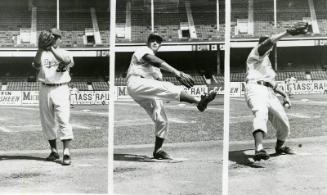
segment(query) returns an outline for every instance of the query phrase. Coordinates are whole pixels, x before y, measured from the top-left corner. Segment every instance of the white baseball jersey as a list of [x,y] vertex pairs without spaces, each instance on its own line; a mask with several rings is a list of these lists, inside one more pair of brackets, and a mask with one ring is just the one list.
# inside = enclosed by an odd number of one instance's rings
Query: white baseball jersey
[[149,64],[142,59],[146,54],[154,55],[153,51],[147,47],[143,47],[136,50],[132,57],[128,73],[127,89],[129,94],[148,114],[155,123],[155,134],[157,137],[164,138],[166,137],[168,130],[168,121],[163,104],[163,100],[180,100],[180,95],[182,88],[171,83],[162,81],[162,75],[159,68],[152,66],[154,65]]
[[[67,71],[63,72],[58,72],[56,71],[58,67],[59,63],[59,62],[52,53],[51,51],[43,51],[41,55],[41,65],[40,70],[38,76],[38,80],[41,82],[50,84],[54,84],[65,83],[70,82],[71,78],[69,74],[69,68],[68,69]],[[71,63],[67,67],[72,67],[74,63],[72,55],[67,51],[63,49],[57,47],[57,51],[63,55],[69,56],[71,60]]]
[[266,52],[263,56],[260,56],[258,52],[258,46],[255,46],[257,47],[253,48],[247,60],[247,72],[246,81],[263,81],[270,82],[275,80],[276,73],[275,72],[272,68],[271,62],[270,62],[269,58],[270,50]]
[[269,55],[270,51],[267,51],[263,56],[259,56],[258,49],[257,45],[251,52],[247,60],[247,78],[246,76],[247,83],[245,89],[245,98],[247,102],[249,108],[251,109],[254,116],[253,123],[253,132],[260,129],[267,134],[267,121],[270,121],[277,132],[277,139],[284,141],[288,137],[290,129],[289,121],[287,116],[283,107],[272,88],[257,84],[256,82],[259,81],[274,82],[276,74],[272,68],[271,63],[269,59]]
[[147,62],[142,59],[143,57],[144,56],[148,54],[152,55],[156,55],[154,53],[149,47],[145,46],[137,49],[134,53],[132,57],[128,71],[127,76],[129,79],[129,76],[134,75],[141,76],[145,78],[162,79],[162,74],[159,68],[147,63]]
[[[64,84],[59,86],[41,85],[39,93],[39,105],[41,122],[43,131],[47,139],[50,140],[56,139],[58,137],[62,140],[73,139],[72,127],[70,123],[70,92],[69,88],[67,84],[71,79],[69,73],[69,69],[64,72],[56,72],[59,62],[52,53],[51,51],[44,51],[41,55],[41,66],[39,70],[38,80],[43,83],[50,84]],[[69,52],[58,48],[57,50],[64,55],[68,55],[71,59],[70,67],[74,65],[73,59]],[[56,132],[59,127],[59,133]]]

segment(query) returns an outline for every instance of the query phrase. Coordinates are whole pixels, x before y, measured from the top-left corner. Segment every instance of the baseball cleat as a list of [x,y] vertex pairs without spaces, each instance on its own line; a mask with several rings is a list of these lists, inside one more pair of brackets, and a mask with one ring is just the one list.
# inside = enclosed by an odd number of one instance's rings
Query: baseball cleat
[[172,159],[167,152],[166,152],[162,150],[157,151],[159,152],[154,152],[153,155],[154,158],[160,160]]
[[56,152],[51,152],[50,155],[45,159],[48,161],[54,161],[60,158],[58,153]]
[[270,156],[263,148],[262,150],[256,151],[255,150],[255,154],[253,158],[255,161],[260,161],[261,159],[263,160],[267,160],[271,157]]
[[276,148],[275,147],[276,154],[280,154],[278,155],[283,154],[295,154],[294,149],[293,151],[290,147],[286,146],[282,146],[284,147]]
[[65,155],[64,154],[63,159],[62,165],[70,165],[71,163],[71,159],[69,155]]
[[211,90],[208,94],[201,95],[201,99],[197,106],[198,110],[202,112],[207,108],[208,103],[215,99],[217,93],[215,91]]

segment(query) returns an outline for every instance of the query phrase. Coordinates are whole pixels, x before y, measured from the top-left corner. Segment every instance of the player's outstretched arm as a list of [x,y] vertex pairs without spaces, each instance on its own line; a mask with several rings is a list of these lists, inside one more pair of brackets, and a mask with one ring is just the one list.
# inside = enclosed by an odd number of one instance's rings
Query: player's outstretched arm
[[260,56],[264,55],[268,50],[272,48],[274,44],[275,44],[281,39],[287,35],[289,34],[285,31],[285,32],[273,35],[267,39],[259,45],[258,50]]
[[168,63],[153,55],[148,54],[143,57],[144,60],[153,65],[169,72],[173,74],[181,84],[189,88],[193,87],[195,83],[193,78],[189,75],[183,72],[176,69],[170,65]]
[[157,67],[167,71],[175,75],[176,76],[178,76],[180,73],[180,71],[179,71],[167,63],[165,61],[154,55],[146,54],[148,55],[143,56],[143,59],[149,63],[150,64]]
[[258,51],[260,56],[264,55],[269,49],[281,39],[286,36],[288,35],[292,35],[292,36],[304,34],[308,33],[308,30],[309,26],[307,22],[298,22],[288,28],[285,32],[273,35],[260,44]]

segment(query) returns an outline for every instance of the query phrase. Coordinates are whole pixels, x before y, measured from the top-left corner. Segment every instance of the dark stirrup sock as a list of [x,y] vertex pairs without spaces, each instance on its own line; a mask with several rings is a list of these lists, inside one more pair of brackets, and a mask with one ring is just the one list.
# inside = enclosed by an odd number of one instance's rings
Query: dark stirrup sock
[[164,140],[165,139],[156,136],[155,143],[154,153],[155,152],[156,152],[162,147]]
[[279,140],[277,140],[276,144],[276,148],[281,148],[285,143],[285,141]]

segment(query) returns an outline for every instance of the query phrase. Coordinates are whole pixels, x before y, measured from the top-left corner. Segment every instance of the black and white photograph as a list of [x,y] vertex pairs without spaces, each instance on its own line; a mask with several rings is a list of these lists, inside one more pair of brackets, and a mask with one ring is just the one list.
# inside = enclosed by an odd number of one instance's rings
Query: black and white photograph
[[245,1],[231,0],[230,85],[230,103],[229,182],[229,194],[327,194],[326,161],[326,123],[326,81],[327,77],[326,70],[326,42],[327,2],[319,0],[251,0]]
[[22,194],[77,193],[108,194],[108,112],[109,90],[108,82],[109,74],[109,2],[105,0],[90,1],[86,0],[0,0],[0,35],[1,39],[0,60],[0,123],[0,188],[1,194]]
[[114,140],[113,185],[115,194],[221,194],[221,186],[222,164],[224,100],[223,92],[224,80],[224,46],[224,1],[191,0],[120,0],[116,4],[115,55],[115,88],[116,96],[111,98],[115,98],[114,123]]

